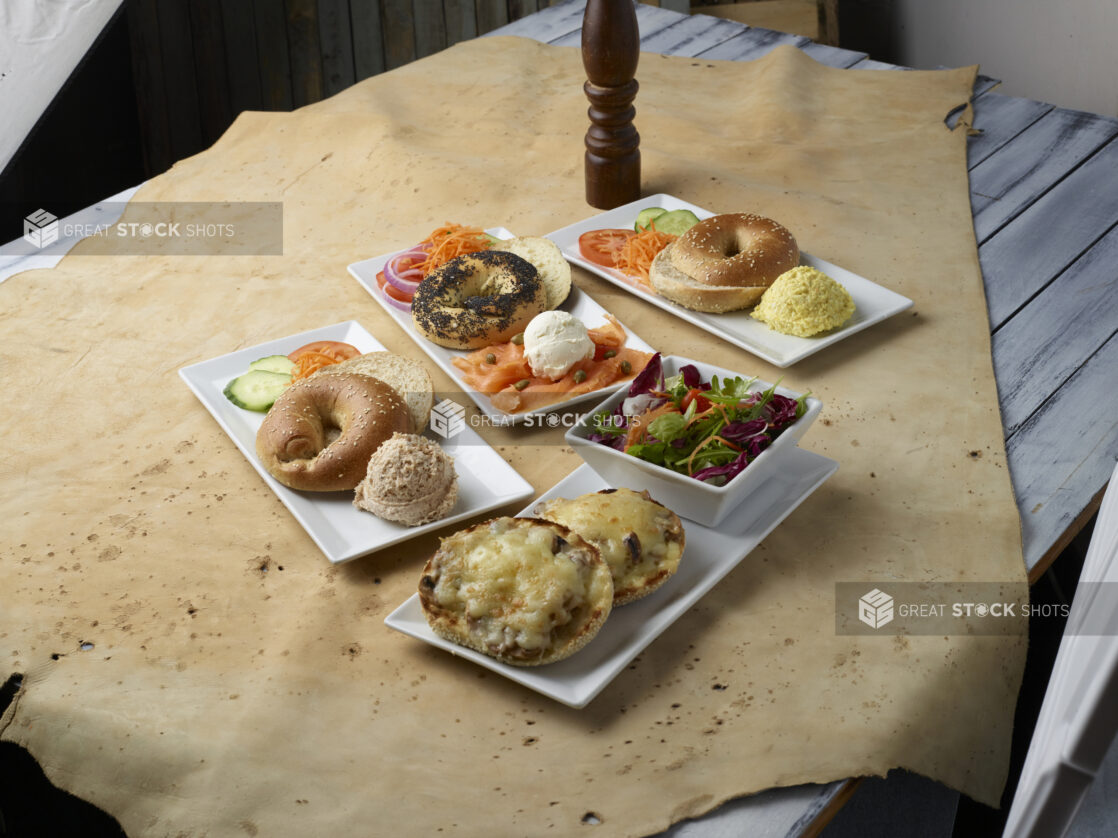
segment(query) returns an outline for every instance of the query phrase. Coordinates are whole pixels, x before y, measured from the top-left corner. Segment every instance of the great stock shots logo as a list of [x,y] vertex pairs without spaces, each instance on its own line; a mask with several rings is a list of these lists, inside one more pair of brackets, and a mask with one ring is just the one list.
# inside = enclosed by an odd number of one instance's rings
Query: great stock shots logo
[[283,255],[283,202],[138,202],[104,201],[61,218],[41,207],[22,218],[22,238],[0,237],[0,256],[63,255],[80,241],[83,255]]
[[58,240],[59,232],[58,217],[41,208],[25,217],[23,227],[23,237],[25,241],[40,249],[48,246]]
[[[1000,582],[972,581],[888,581],[887,592],[866,581],[837,582],[835,588],[835,633],[842,635],[990,635],[1027,634],[1030,618],[1068,618],[1068,608],[1051,604],[1030,602],[1027,582],[1015,580]],[[1114,583],[1114,599],[1115,627],[1118,634],[1118,583]]]
[[858,604],[858,616],[859,620],[872,628],[879,628],[894,620],[894,601],[892,597],[876,588],[860,598]]
[[430,419],[430,427],[432,431],[445,439],[453,438],[465,428],[466,423],[465,419],[466,409],[461,405],[446,397],[432,408]]

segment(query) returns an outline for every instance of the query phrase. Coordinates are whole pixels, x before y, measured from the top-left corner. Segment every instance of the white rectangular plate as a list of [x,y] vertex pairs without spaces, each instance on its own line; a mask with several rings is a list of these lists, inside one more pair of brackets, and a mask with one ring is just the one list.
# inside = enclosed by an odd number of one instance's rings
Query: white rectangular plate
[[714,213],[667,194],[656,194],[570,225],[547,235],[558,245],[568,261],[596,274],[678,317],[760,357],[778,367],[787,367],[847,337],[912,306],[913,301],[841,267],[801,252],[801,264],[812,267],[830,276],[846,288],[853,298],[856,308],[850,320],[842,327],[817,337],[804,338],[781,334],[751,317],[748,309],[715,315],[692,311],[641,287],[618,271],[598,265],[582,257],[578,244],[579,237],[588,231],[607,228],[632,229],[639,211],[652,207],[662,207],[668,210],[688,209],[701,219],[710,218]]
[[[448,349],[425,339],[415,328],[410,314],[395,308],[385,301],[376,283],[376,277],[393,253],[354,263],[347,267],[350,273],[434,362],[452,378],[474,402],[491,424],[507,425],[526,421],[528,417],[537,417],[589,401],[596,401],[628,381],[600,389],[536,410],[510,415],[494,408],[488,395],[472,390],[452,362],[453,358],[468,355],[468,351]],[[606,324],[606,310],[585,293],[572,285],[570,295],[559,308],[582,321],[589,329]],[[655,350],[626,327],[626,347],[650,353]],[[513,238],[512,233],[503,227],[486,231],[499,239]]]
[[[479,653],[444,640],[430,631],[416,593],[388,616],[384,623],[392,628],[474,662],[570,707],[583,708],[661,633],[709,591],[839,467],[835,461],[794,447],[784,454],[784,467],[767,482],[764,491],[753,494],[719,528],[707,528],[684,518],[686,545],[678,572],[653,594],[612,611],[599,633],[586,647],[565,660],[538,667],[518,667],[504,664]],[[611,487],[588,466],[582,465],[539,498],[540,502],[555,497],[569,498]],[[531,515],[534,503],[519,515]]]
[[355,321],[349,321],[254,346],[180,369],[180,376],[332,563],[344,562],[406,540],[416,536],[530,497],[535,490],[468,425],[450,439],[434,438],[454,459],[458,480],[458,501],[448,518],[413,528],[384,520],[352,506],[353,492],[299,492],[282,485],[265,470],[255,454],[255,437],[265,414],[245,410],[230,403],[222,392],[229,381],[247,371],[250,362],[269,355],[286,354],[313,340],[333,340],[349,343],[364,353],[383,350],[384,346]]

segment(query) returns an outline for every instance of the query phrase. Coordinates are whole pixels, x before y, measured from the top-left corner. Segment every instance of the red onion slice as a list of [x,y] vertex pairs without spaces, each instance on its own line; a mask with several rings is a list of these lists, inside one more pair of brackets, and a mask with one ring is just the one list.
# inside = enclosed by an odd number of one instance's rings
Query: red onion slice
[[[394,308],[404,312],[410,313],[411,309],[411,305],[410,301],[402,301],[392,296],[387,290],[387,285],[379,287],[381,294],[385,301]],[[385,275],[387,280],[387,271]]]
[[414,266],[426,258],[426,252],[413,247],[412,250],[402,252],[390,258],[383,268],[385,280],[394,287],[409,295],[413,295],[422,277],[422,273]]

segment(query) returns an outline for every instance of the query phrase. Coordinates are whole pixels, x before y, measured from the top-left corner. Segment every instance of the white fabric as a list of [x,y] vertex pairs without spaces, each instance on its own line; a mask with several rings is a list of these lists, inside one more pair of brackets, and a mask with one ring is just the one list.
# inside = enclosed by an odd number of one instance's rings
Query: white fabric
[[6,167],[17,150],[119,7],[121,0],[5,0],[0,5],[0,114],[4,114],[4,127],[0,134],[0,172]]

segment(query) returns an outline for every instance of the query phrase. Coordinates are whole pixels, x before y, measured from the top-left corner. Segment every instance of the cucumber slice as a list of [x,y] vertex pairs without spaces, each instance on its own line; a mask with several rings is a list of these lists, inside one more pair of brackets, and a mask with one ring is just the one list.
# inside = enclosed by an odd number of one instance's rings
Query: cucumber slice
[[266,412],[292,380],[290,374],[278,373],[258,369],[249,371],[230,382],[223,391],[225,396],[238,407],[259,412]]
[[[659,207],[650,207],[643,210],[638,214],[634,227],[635,230],[639,232],[648,229],[649,223],[653,220],[667,213],[666,209]],[[659,224],[656,228],[659,229]]]
[[681,235],[700,220],[692,211],[683,209],[666,212],[655,219],[655,227],[657,231],[673,235]]
[[260,370],[291,375],[295,368],[295,364],[286,355],[272,355],[253,361],[249,366],[249,370]]

